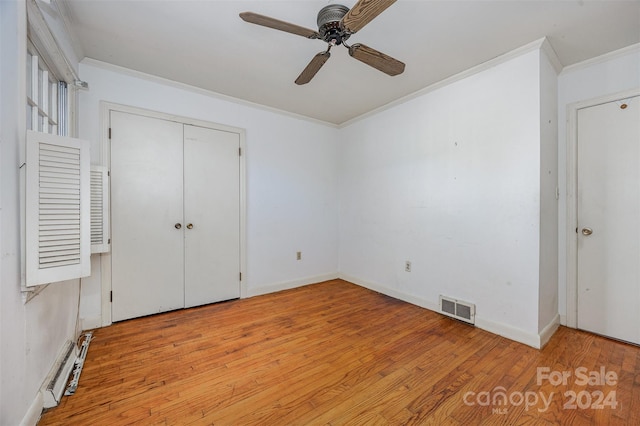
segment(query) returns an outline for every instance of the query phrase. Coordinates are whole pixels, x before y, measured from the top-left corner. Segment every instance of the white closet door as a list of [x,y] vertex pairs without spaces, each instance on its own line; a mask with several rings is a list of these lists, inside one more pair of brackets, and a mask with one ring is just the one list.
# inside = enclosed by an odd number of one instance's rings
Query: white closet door
[[239,134],[188,125],[184,125],[184,154],[184,192],[185,242],[185,306],[189,307],[236,298],[240,298],[240,246],[239,151],[240,143]]
[[179,123],[137,115],[112,111],[110,116],[112,133],[111,138],[112,261],[112,320],[117,321],[184,307],[183,222],[183,125]]
[[640,199],[640,96],[578,110],[578,324],[578,328],[634,343],[640,345]]

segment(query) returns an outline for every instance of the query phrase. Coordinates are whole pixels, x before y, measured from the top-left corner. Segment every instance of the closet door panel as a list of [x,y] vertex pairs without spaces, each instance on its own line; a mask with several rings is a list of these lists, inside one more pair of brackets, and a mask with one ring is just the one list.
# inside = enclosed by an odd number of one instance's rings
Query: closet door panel
[[240,298],[240,193],[239,158],[240,134],[189,125],[184,126],[184,192],[185,242],[185,306],[189,307],[236,298]]
[[112,111],[110,115],[112,133],[111,146],[112,287],[113,294],[112,313],[113,322],[184,307],[183,142],[183,124],[139,115]]

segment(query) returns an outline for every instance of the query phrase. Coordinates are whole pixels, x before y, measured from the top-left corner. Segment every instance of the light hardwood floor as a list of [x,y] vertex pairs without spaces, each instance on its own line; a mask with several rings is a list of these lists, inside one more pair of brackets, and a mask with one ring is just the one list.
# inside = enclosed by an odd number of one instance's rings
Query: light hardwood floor
[[[205,306],[122,322],[95,331],[76,395],[64,397],[61,405],[44,413],[39,425],[211,424],[222,425],[424,424],[445,425],[507,425],[526,424],[549,425],[640,425],[640,348],[587,333],[561,327],[544,349],[539,351],[438,314],[340,280],[336,280],[268,295]],[[583,367],[587,374],[604,369],[609,372],[608,384],[595,383],[595,373],[591,373],[592,384],[580,385]],[[538,384],[538,368],[548,368],[552,380],[568,371],[567,383],[555,385],[547,379]],[[577,397],[572,409],[572,391]]]

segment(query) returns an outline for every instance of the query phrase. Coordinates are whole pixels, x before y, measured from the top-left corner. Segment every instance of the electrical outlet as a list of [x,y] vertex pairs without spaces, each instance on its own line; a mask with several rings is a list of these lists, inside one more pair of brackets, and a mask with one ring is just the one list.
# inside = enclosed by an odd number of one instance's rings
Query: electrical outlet
[[410,261],[406,261],[405,264],[405,271],[407,272],[411,272],[411,263]]
[[299,250],[296,254],[296,258],[297,260],[301,260],[301,253]]

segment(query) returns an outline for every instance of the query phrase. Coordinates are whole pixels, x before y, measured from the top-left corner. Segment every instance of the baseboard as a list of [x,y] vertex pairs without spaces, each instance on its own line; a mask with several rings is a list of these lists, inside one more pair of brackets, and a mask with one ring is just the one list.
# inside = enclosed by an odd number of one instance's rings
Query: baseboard
[[25,415],[20,423],[20,426],[36,426],[41,416],[44,406],[44,401],[41,392],[37,392],[37,393],[33,401],[29,407]]
[[[540,335],[526,332],[526,331],[512,327],[506,324],[485,319],[476,314],[475,319],[475,326],[481,329],[527,345],[539,349],[542,347],[541,342],[546,343],[557,328],[557,322],[555,318],[553,322],[546,327]],[[391,289],[379,283],[375,283],[360,279],[356,277],[340,273],[339,278],[344,280],[369,289],[430,310],[439,313],[439,308],[437,302],[433,302],[398,290]],[[554,329],[553,324],[556,324]]]
[[356,277],[341,273],[338,278],[382,294],[425,308],[437,312],[438,308],[437,304],[422,298],[383,286],[382,284],[372,282],[360,279]]
[[560,325],[567,326],[567,319],[566,315],[560,315]]
[[249,288],[247,291],[247,297],[252,297],[300,287],[307,285],[314,284],[339,278],[338,273],[330,273],[321,275],[313,276],[290,281],[283,282],[255,288]]
[[544,327],[542,331],[539,333],[540,339],[540,348],[544,347],[548,342],[553,335],[557,330],[560,325],[561,321],[561,315],[557,314],[548,325]]
[[96,329],[102,327],[102,318],[100,317],[92,317],[88,318],[81,318],[81,330],[83,331]]
[[506,324],[482,318],[476,314],[476,326],[484,330],[532,347],[536,349],[540,349],[540,336],[537,334],[527,332],[521,329],[510,326]]

